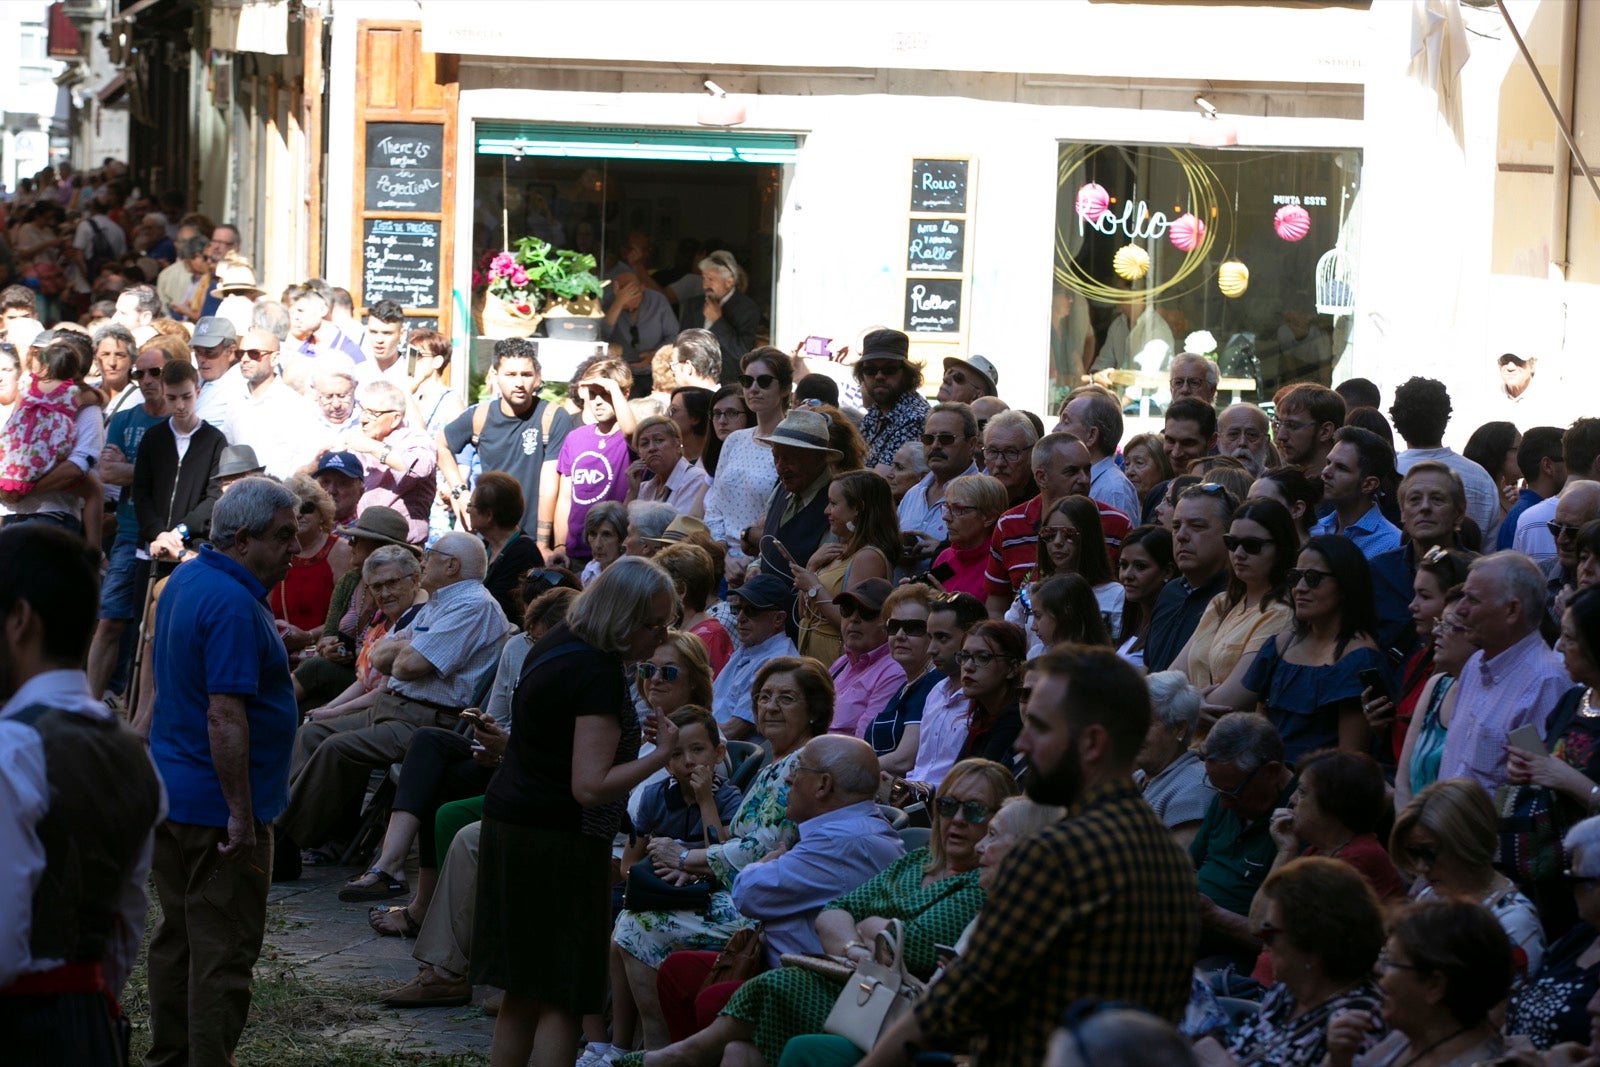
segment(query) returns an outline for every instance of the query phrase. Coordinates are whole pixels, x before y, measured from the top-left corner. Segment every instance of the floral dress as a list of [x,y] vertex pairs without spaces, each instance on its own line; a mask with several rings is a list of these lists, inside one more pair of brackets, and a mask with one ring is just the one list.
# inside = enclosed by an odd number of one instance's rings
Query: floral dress
[[763,769],[747,792],[737,815],[729,827],[729,840],[707,849],[707,859],[718,885],[704,911],[640,912],[623,909],[614,925],[613,940],[620,948],[654,969],[672,952],[687,950],[720,950],[735,931],[755,924],[736,910],[729,889],[738,871],[764,856],[780,844],[786,848],[798,841],[798,831],[785,815],[790,770],[799,759],[799,749]]
[[[903,956],[906,970],[926,982],[936,967],[935,944],[954,944],[977,915],[985,899],[975,870],[923,885],[924,869],[931,855],[926,847],[907,853],[874,878],[823,908],[847,911],[857,923],[869,917],[903,920],[904,928]],[[738,988],[722,1012],[755,1026],[753,1040],[768,1064],[778,1064],[785,1044],[794,1036],[819,1033],[842,988],[814,971],[788,966],[763,972]]]
[[[1371,979],[1365,979],[1302,1014],[1294,1016],[1296,1004],[1287,987],[1280,983],[1271,988],[1262,1001],[1259,1013],[1240,1028],[1227,1050],[1242,1067],[1270,1066],[1275,1067],[1319,1067],[1327,1052],[1327,1025],[1332,1016],[1347,1009],[1365,1010],[1377,1018],[1382,997]],[[1385,1034],[1382,1026],[1368,1034],[1363,1046],[1363,1052]]]
[[0,490],[27,493],[52,468],[67,458],[75,442],[76,388],[69,382],[56,383],[55,388],[47,393],[35,378],[28,381],[11,416],[0,429]]
[[770,447],[755,440],[756,428],[736,430],[725,439],[717,464],[717,470],[704,499],[704,519],[713,539],[725,545],[731,554],[742,557],[740,538],[745,529],[762,521],[777,479]]

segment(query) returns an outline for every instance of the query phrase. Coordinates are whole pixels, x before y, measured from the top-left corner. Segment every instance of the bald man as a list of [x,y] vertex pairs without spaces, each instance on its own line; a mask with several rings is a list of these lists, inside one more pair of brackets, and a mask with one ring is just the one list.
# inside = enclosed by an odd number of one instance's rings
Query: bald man
[[231,415],[235,444],[250,446],[268,474],[281,480],[314,462],[321,434],[319,414],[314,404],[283,382],[278,372],[279,340],[271,331],[250,328],[237,343],[238,367],[245,383],[245,396],[234,403]]

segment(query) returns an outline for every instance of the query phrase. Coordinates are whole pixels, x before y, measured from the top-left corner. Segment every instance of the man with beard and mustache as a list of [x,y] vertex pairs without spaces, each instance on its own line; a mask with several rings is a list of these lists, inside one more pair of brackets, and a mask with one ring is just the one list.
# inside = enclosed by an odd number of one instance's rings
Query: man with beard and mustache
[[931,559],[947,539],[943,510],[945,488],[954,477],[977,473],[974,455],[979,446],[977,419],[966,403],[950,402],[941,404],[926,416],[921,438],[928,473],[908,490],[897,506],[901,535],[915,535],[917,545],[906,552],[920,561]]
[[878,329],[867,333],[863,339],[861,356],[854,372],[867,410],[859,428],[868,448],[864,466],[886,476],[895,452],[906,442],[917,439],[921,435],[930,406],[918,392],[922,382],[922,368],[909,360],[909,338],[902,332],[890,329]]
[[103,1067],[124,1063],[114,1003],[138,955],[147,906],[146,885],[153,825],[165,815],[162,786],[140,739],[106,711],[81,669],[95,625],[97,566],[82,540],[60,530],[33,523],[0,532],[0,779],[0,860],[7,888],[0,902],[0,1034],[5,1034],[7,1064],[57,1063]]
[[861,1067],[908,1063],[907,1045],[960,1051],[970,1037],[982,1063],[1042,1063],[1055,1022],[1069,1004],[1085,999],[1131,1002],[1175,1022],[1185,1007],[1198,928],[1194,869],[1131,781],[1133,762],[1151,721],[1151,705],[1143,677],[1109,650],[1063,644],[1034,661],[1017,750],[1027,762],[1026,794],[1037,803],[1072,807],[1071,816],[1014,845],[971,932],[967,946],[913,1010],[882,1035]]
[[1247,402],[1241,402],[1228,406],[1218,419],[1219,447],[1221,454],[1239,460],[1253,477],[1259,477],[1264,470],[1277,465],[1270,454],[1269,421],[1260,407]]

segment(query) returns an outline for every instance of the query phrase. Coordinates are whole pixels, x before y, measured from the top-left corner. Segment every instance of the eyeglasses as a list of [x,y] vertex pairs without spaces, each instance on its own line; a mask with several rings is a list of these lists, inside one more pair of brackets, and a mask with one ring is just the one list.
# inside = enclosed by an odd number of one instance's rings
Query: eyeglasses
[[1429,972],[1430,968],[1414,964],[1401,963],[1395,960],[1385,951],[1381,951],[1376,960],[1376,967],[1383,970],[1405,970],[1417,972]]
[[423,562],[425,563],[432,559],[440,559],[455,560],[459,561],[460,558],[436,548],[427,548],[423,554]]
[[989,462],[1003,461],[1008,464],[1017,462],[1023,454],[1023,450],[1015,447],[1001,448],[986,447],[982,450],[985,459]]
[[1064,541],[1068,543],[1077,543],[1080,539],[1080,534],[1075,528],[1067,526],[1046,526],[1039,531],[1039,539],[1053,542],[1058,541]]
[[881,614],[881,609],[872,609],[858,603],[852,599],[841,599],[836,602],[841,618],[849,618],[859,616],[863,621],[870,622],[877,620]]
[[277,350],[251,349],[239,349],[238,354],[241,359],[258,360],[277,355]]
[[807,773],[820,775],[831,774],[831,772],[817,767],[808,766],[797,761],[792,768],[791,774]]
[[955,434],[948,432],[926,433],[921,435],[920,440],[925,449],[937,445],[941,447],[948,447],[960,438]]
[[997,660],[1012,661],[1015,657],[985,651],[977,652],[969,652],[964,650],[955,654],[954,659],[959,665],[964,666],[971,664],[981,669],[988,667]]
[[1230,789],[1224,789],[1216,785],[1210,777],[1209,770],[1203,775],[1203,782],[1206,787],[1222,797],[1229,799],[1237,799],[1249,786],[1257,776],[1265,764],[1261,764],[1247,774],[1237,787]]
[[1436,565],[1449,560],[1449,550],[1445,547],[1436,545],[1428,549],[1424,554],[1421,560],[1422,565]]
[[545,584],[551,588],[559,587],[565,579],[565,575],[552,570],[541,568],[530,569],[524,576],[524,582]]
[[731,605],[733,613],[737,616],[750,615],[757,615],[776,610],[780,608],[758,606],[750,604],[741,600]]
[[640,341],[640,336],[637,323],[630,322],[629,327],[631,344],[636,350],[639,345]]
[[383,596],[389,589],[398,589],[409,584],[416,584],[416,576],[408,576],[383,582],[366,582],[367,590],[374,595]]
[[712,419],[715,421],[723,421],[735,419],[742,419],[748,414],[746,410],[742,408],[720,408],[712,410]]
[[159,380],[161,373],[161,368],[150,368],[146,369],[134,369],[130,371],[129,378],[134,382],[139,382],[145,380]]
[[941,503],[941,510],[946,517],[955,518],[959,518],[979,510],[975,507],[963,505],[946,501]]
[[964,374],[958,370],[953,369],[945,373],[944,381],[950,384],[959,385],[967,384],[967,380]]
[[772,387],[777,380],[776,376],[769,374],[761,374],[756,376],[742,375],[739,379],[740,386],[747,389],[754,387],[765,390]]
[[1204,494],[1211,496],[1224,496],[1228,494],[1228,490],[1224,485],[1214,482],[1207,482],[1190,487]]
[[316,501],[304,501],[299,505],[298,514],[301,516],[307,516],[316,514],[318,510],[318,506]]
[[921,637],[927,634],[927,620],[891,619],[885,623],[885,631],[892,636],[902,632],[911,637]]
[[1271,421],[1272,432],[1277,433],[1285,431],[1293,433],[1314,425],[1310,420],[1302,421],[1298,420],[1294,421],[1277,419]]
[[676,682],[682,673],[679,667],[671,664],[658,666],[653,663],[646,662],[637,665],[637,673],[640,679],[647,681],[653,680],[659,674],[665,684]]
[[323,404],[328,404],[336,402],[347,402],[353,399],[354,393],[354,389],[348,392],[338,393],[328,393],[320,392],[316,393],[316,397],[319,402]]
[[1270,538],[1248,537],[1238,537],[1231,535],[1224,535],[1223,540],[1226,549],[1231,552],[1241,549],[1248,555],[1258,555],[1267,547],[1274,543]]
[[785,711],[801,706],[803,702],[801,698],[793,693],[763,690],[757,694],[756,701],[757,705],[767,705]]
[[1558,541],[1567,535],[1571,535],[1575,537],[1580,531],[1580,527],[1575,525],[1567,525],[1552,521],[1545,524],[1547,529],[1553,538]]
[[1313,569],[1302,569],[1297,568],[1289,570],[1286,574],[1286,580],[1289,588],[1297,587],[1303,581],[1308,589],[1317,589],[1326,579],[1332,579],[1336,576],[1332,572]]
[[1436,637],[1453,636],[1468,633],[1467,627],[1440,619],[1435,622],[1432,632]]
[[954,819],[958,813],[971,825],[980,826],[988,822],[995,812],[993,807],[978,801],[961,801],[951,796],[944,796],[936,799],[934,803],[935,810],[939,817],[945,819]]
[[1196,390],[1205,389],[1209,384],[1209,379],[1204,377],[1195,378],[1171,378],[1169,382],[1171,392],[1176,392],[1185,388]]
[[902,364],[894,361],[879,361],[870,363],[864,363],[860,365],[863,376],[868,377],[890,377],[898,374]]
[[403,414],[399,409],[378,409],[364,408],[359,412],[359,417],[363,422],[369,419],[375,419],[384,415]]

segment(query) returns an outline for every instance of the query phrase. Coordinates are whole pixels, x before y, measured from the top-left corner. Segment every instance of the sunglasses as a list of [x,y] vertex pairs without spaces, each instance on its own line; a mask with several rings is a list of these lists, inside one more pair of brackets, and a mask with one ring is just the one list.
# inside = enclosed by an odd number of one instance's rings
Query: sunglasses
[[776,376],[769,374],[754,375],[740,375],[739,384],[746,389],[754,387],[765,390],[771,388],[777,380]]
[[139,382],[145,380],[159,380],[161,373],[161,368],[151,368],[147,369],[135,369],[130,371],[129,379],[135,382]]
[[1325,580],[1334,579],[1335,575],[1331,572],[1314,569],[1300,569],[1296,568],[1289,570],[1286,574],[1286,581],[1290,589],[1295,588],[1303,581],[1308,589],[1317,589]]
[[1567,525],[1552,521],[1545,524],[1552,538],[1559,541],[1564,536],[1569,535],[1576,536],[1580,531],[1580,527],[1575,525]]
[[1052,542],[1057,541],[1064,541],[1070,543],[1077,543],[1080,539],[1079,533],[1075,528],[1067,526],[1048,526],[1041,529],[1039,533],[1039,539]]
[[1267,547],[1273,544],[1272,539],[1253,537],[1238,537],[1231,535],[1224,535],[1223,540],[1225,547],[1230,553],[1242,548],[1247,555],[1258,555]]
[[899,362],[875,362],[868,364],[861,364],[861,370],[864,377],[890,377],[898,374],[901,366]]
[[558,572],[541,568],[535,568],[529,570],[524,576],[524,582],[538,583],[554,588],[561,585],[565,576]]
[[980,826],[988,822],[995,812],[993,807],[978,801],[960,801],[952,797],[947,796],[937,798],[934,803],[935,812],[943,819],[954,819],[958,813],[971,825]]
[[741,601],[732,605],[732,610],[735,616],[752,615],[760,615],[764,613],[776,610],[782,610],[781,608],[757,606]]
[[1427,549],[1420,562],[1426,565],[1435,565],[1449,560],[1449,550],[1442,546],[1437,545]]
[[249,349],[240,349],[237,353],[241,359],[259,360],[277,354],[277,350]]
[[842,618],[862,617],[863,621],[870,622],[877,620],[881,614],[881,609],[871,609],[859,604],[853,600],[841,600],[836,601],[836,605]]
[[921,637],[927,635],[927,624],[925,620],[890,619],[885,624],[885,630],[891,636],[903,632],[912,637]]
[[954,444],[958,439],[957,434],[946,432],[938,433],[923,433],[919,439],[925,448],[937,446],[942,447],[948,447]]
[[681,669],[675,665],[668,665],[658,666],[649,662],[637,665],[637,673],[640,679],[647,681],[653,680],[659,674],[665,683],[673,683],[680,677]]

